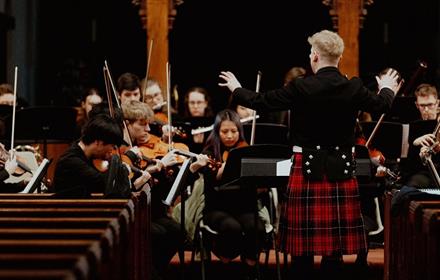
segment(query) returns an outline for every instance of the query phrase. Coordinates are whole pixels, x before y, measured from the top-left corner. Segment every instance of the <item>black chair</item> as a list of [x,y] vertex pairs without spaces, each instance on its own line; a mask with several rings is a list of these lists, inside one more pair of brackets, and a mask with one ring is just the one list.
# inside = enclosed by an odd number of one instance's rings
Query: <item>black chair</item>
[[[230,151],[224,170],[221,183],[215,188],[219,191],[226,191],[230,188],[240,188],[244,186],[253,188],[264,187],[269,188],[266,208],[269,213],[269,220],[266,224],[266,236],[265,245],[263,251],[266,255],[265,262],[267,268],[268,265],[269,254],[271,249],[275,250],[277,274],[277,279],[281,279],[279,256],[279,250],[276,243],[276,239],[278,219],[278,200],[277,187],[283,186],[287,185],[288,175],[282,176],[277,176],[277,162],[285,159],[289,159],[292,153],[291,149],[285,145],[258,144],[252,146],[237,148]],[[192,257],[192,263],[195,259],[196,252],[200,252],[201,266],[201,274],[202,280],[206,280],[206,268],[205,261],[210,261],[211,253],[211,240],[218,233],[205,224],[202,218],[198,223],[198,229],[196,230],[195,239]]]

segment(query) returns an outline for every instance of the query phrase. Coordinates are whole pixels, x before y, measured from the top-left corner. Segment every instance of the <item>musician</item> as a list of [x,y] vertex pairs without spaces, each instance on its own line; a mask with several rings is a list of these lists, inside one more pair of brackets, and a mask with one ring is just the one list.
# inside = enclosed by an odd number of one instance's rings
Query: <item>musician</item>
[[169,263],[179,248],[182,235],[181,231],[180,224],[173,220],[169,214],[168,207],[162,202],[166,197],[176,176],[168,176],[166,171],[168,167],[175,165],[177,161],[176,155],[164,148],[167,144],[161,142],[160,138],[149,133],[149,122],[153,120],[154,113],[148,105],[140,101],[133,100],[122,105],[122,109],[133,144],[139,148],[144,156],[152,157],[155,155],[159,158],[156,162],[157,167],[151,172],[155,182],[152,188],[151,214],[152,218],[152,243],[153,265],[157,277],[164,277]]
[[[7,180],[16,170],[18,166],[17,160],[15,156],[11,156],[13,157],[8,157],[6,161],[1,163],[0,166],[0,193],[17,193],[23,191],[23,190],[26,186],[28,182],[28,181],[24,180],[16,183],[6,183],[5,180]],[[3,144],[0,143],[2,147],[3,150],[4,148]]]
[[[198,171],[202,173],[204,177],[204,181],[205,207],[203,211],[203,221],[212,229],[219,233],[216,237],[213,247],[213,252],[219,257],[222,262],[227,263],[239,255],[241,256],[247,266],[250,273],[254,274],[257,253],[261,250],[263,240],[265,232],[264,224],[259,218],[257,226],[255,223],[255,205],[256,201],[254,190],[242,188],[235,191],[217,191],[213,188],[218,185],[221,179],[229,150],[238,147],[247,146],[244,136],[243,129],[238,114],[230,109],[226,109],[218,113],[215,119],[214,127],[207,140],[206,145],[202,153],[195,162],[191,164],[190,171],[194,173]],[[221,167],[217,169],[208,167],[209,158],[222,163]]]
[[[438,141],[438,135],[433,135],[434,127],[433,127],[431,132],[421,135],[412,135],[409,140],[411,145],[408,154],[408,158],[402,162],[401,166],[402,180],[404,185],[417,188],[429,188],[435,185],[428,168],[424,165],[419,156],[419,152],[428,148]],[[416,89],[414,93],[416,99],[415,104],[420,113],[420,121],[438,121],[438,114],[437,114],[439,106],[438,92],[435,86],[425,83],[421,83]],[[439,157],[435,155],[436,160]],[[438,160],[433,161],[438,163]],[[411,124],[410,126],[410,132],[411,130]]]
[[[197,119],[205,119],[209,118],[212,124],[214,115],[211,106],[210,101],[210,97],[208,92],[205,88],[201,87],[191,87],[185,95],[184,102],[185,107],[184,114],[184,119],[189,122],[192,123],[196,122]],[[206,140],[207,134],[203,133],[193,134],[186,142],[190,148],[190,150],[196,153],[200,153],[202,150]]]
[[138,76],[132,73],[128,72],[125,73],[121,75],[120,75],[117,81],[117,90],[120,102],[122,104],[129,102],[131,100],[137,100],[137,101],[141,100],[141,86],[140,81]]
[[80,136],[81,134],[81,129],[87,121],[89,118],[89,113],[95,105],[96,105],[102,102],[102,98],[97,88],[92,87],[87,89],[86,89],[81,99],[81,103],[79,108],[78,109],[77,117],[76,121],[77,125],[77,135]]
[[[87,198],[91,196],[91,193],[102,193],[105,191],[108,172],[104,172],[98,169],[93,163],[94,159],[108,160],[114,151],[114,147],[125,143],[120,125],[116,120],[105,114],[99,114],[90,119],[84,127],[80,140],[72,144],[70,148],[60,157],[55,168],[54,183],[54,191],[58,197],[70,197]],[[134,182],[134,186],[137,188],[144,184],[150,179],[151,175],[147,172],[143,172]],[[129,180],[128,175],[126,180]]]
[[312,35],[308,40],[311,47],[309,58],[313,75],[294,80],[282,88],[260,93],[242,88],[240,83],[232,72],[222,71],[219,76],[223,80],[218,85],[228,88],[232,93],[233,99],[244,106],[261,111],[271,111],[293,109],[291,116],[290,140],[293,147],[293,166],[282,207],[280,230],[280,241],[284,251],[294,257],[294,268],[298,277],[309,278],[313,268],[313,255],[322,255],[321,269],[326,276],[338,277],[342,264],[342,254],[355,254],[365,251],[367,247],[359,201],[359,191],[353,168],[352,150],[354,143],[354,128],[358,110],[370,112],[374,111],[383,112],[390,109],[394,97],[401,85],[396,71],[391,70],[381,77],[376,77],[379,87],[379,93],[367,89],[359,78],[349,79],[337,69],[344,49],[344,42],[338,34],[327,30],[323,30]]

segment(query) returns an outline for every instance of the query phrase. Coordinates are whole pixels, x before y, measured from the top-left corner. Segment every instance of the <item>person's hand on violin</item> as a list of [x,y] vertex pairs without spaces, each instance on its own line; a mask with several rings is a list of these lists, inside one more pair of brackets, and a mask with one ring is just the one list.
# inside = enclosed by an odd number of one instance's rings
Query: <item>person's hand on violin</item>
[[133,186],[134,186],[136,190],[140,189],[143,185],[147,183],[150,179],[152,177],[150,173],[146,171],[142,171],[142,174],[133,182]]
[[16,153],[10,152],[11,157],[7,159],[5,163],[5,169],[11,176],[14,173],[18,166],[18,165],[15,154]]
[[[170,138],[174,138],[173,137],[175,134],[175,128],[171,126],[167,124],[162,126],[162,141],[165,141],[163,142],[168,143]],[[171,132],[171,137],[170,135]],[[171,127],[171,129],[169,128]]]
[[170,151],[161,159],[160,160],[161,164],[162,162],[163,167],[167,167],[172,166],[178,163],[177,156],[174,152],[175,151]]
[[413,141],[413,145],[416,146],[420,146],[429,147],[433,145],[436,141],[436,138],[434,134],[426,134],[417,138]]
[[201,154],[197,155],[196,159],[190,166],[190,170],[193,174],[201,168],[210,164],[211,163],[211,159],[208,156],[204,154]]
[[225,82],[221,83],[218,83],[218,85],[222,87],[226,87],[232,92],[234,92],[235,89],[238,88],[242,87],[240,83],[233,73],[229,71],[222,71],[219,76]]

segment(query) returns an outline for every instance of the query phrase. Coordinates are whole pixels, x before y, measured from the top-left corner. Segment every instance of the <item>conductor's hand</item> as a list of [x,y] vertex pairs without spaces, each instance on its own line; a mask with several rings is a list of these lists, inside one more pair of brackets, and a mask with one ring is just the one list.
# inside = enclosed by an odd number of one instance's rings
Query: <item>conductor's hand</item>
[[240,88],[241,86],[240,82],[237,79],[233,73],[229,71],[222,71],[219,76],[223,81],[224,79],[224,83],[219,83],[218,85],[222,87],[227,87],[232,93],[236,88]]
[[394,69],[390,68],[386,73],[380,76],[376,76],[376,82],[377,80],[379,91],[383,88],[387,88],[391,89],[394,93],[394,95],[396,95],[403,83],[403,79],[399,81],[399,77],[400,77],[399,73]]
[[414,140],[413,143],[414,146],[422,146],[429,147],[433,145],[435,143],[436,139],[434,135],[432,134],[426,134],[424,135],[419,137]]

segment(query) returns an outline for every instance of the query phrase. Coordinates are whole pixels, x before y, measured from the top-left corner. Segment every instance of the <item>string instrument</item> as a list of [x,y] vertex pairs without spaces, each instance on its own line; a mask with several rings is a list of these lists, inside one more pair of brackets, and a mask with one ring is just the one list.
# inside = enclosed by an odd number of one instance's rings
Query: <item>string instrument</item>
[[[237,148],[249,146],[249,145],[246,141],[242,140],[243,141],[239,141],[234,148]],[[225,162],[226,162],[227,159],[229,155],[229,150],[225,150],[222,154],[222,161]]]
[[415,87],[416,83],[419,79],[421,75],[423,75],[426,71],[428,67],[426,62],[424,61],[420,61],[419,60],[418,65],[415,71],[412,75],[405,87],[402,90],[400,95],[403,96],[407,96],[411,95],[412,92]]
[[[210,170],[215,170],[221,167],[222,163],[221,161],[217,161],[211,157],[208,156],[208,168],[212,169]],[[176,154],[182,155],[191,158],[195,158],[199,155],[197,154],[189,151],[177,149],[176,148],[172,151]]]
[[[32,173],[31,169],[24,163],[24,160],[19,157],[20,156],[15,155],[16,157],[17,167],[13,173],[13,174],[10,175],[18,176],[22,175],[27,172]],[[11,158],[12,157],[10,152],[5,149],[4,145],[1,145],[0,143],[0,164],[4,166],[7,160]]]
[[[171,145],[162,141],[159,137],[154,135],[150,134],[150,139],[149,137],[148,143],[139,143],[138,146],[142,155],[143,156],[150,159],[159,159],[163,157],[174,148],[174,149],[178,149],[184,151],[189,151],[189,147],[185,144],[176,142],[171,144]],[[178,156],[177,160],[179,165],[184,162],[184,158]]]
[[[210,125],[212,126],[205,127],[201,127],[196,129],[192,129],[191,132],[192,135],[208,132],[213,130],[214,126],[215,125]],[[240,123],[246,123],[254,119],[254,118],[257,119],[259,118],[259,115],[255,115],[255,117],[253,116],[251,116],[240,119]]]

